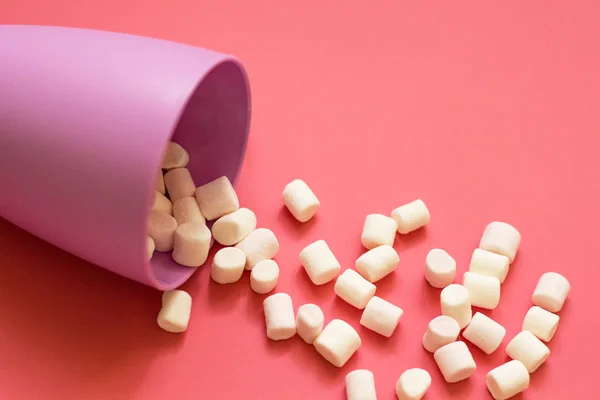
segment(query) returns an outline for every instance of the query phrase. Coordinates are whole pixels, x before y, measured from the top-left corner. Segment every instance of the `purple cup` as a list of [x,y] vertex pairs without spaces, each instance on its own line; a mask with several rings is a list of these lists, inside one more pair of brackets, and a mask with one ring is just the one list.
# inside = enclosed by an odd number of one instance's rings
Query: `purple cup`
[[187,280],[196,269],[176,265],[168,253],[156,253],[150,262],[146,261],[146,225],[162,157],[169,139],[177,142],[190,152],[189,170],[198,186],[224,175],[235,183],[245,152],[250,120],[250,96],[247,75],[239,61],[230,56],[184,44],[124,34],[72,28],[0,25],[0,216],[66,251],[118,274],[161,290],[173,289]]

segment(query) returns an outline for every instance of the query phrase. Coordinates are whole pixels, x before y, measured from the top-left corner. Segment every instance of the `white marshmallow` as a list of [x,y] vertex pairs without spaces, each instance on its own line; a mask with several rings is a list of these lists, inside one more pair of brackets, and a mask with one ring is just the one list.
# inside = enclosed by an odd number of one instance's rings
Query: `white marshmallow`
[[251,271],[250,279],[251,289],[255,292],[261,294],[267,293],[273,290],[277,284],[279,273],[279,265],[273,260],[263,260],[256,264]]
[[457,284],[451,284],[442,290],[440,296],[441,310],[441,314],[453,318],[459,325],[461,329],[465,328],[471,320],[472,314],[472,310],[468,292],[466,288]]
[[304,304],[298,309],[296,319],[296,327],[297,333],[307,344],[312,344],[321,332],[324,324],[324,315],[320,307],[314,304]]
[[172,202],[174,202],[182,198],[194,196],[196,188],[191,174],[187,168],[176,168],[167,172],[164,176],[165,183],[167,192]]
[[521,331],[510,341],[506,347],[506,352],[509,357],[515,360],[521,361],[526,367],[528,372],[531,373],[535,372],[547,359],[550,355],[550,350],[544,343],[529,331]]
[[351,305],[359,309],[364,309],[369,301],[375,294],[376,290],[376,286],[365,279],[357,272],[347,268],[337,279],[334,288],[336,295]]
[[463,337],[482,350],[484,353],[489,354],[493,353],[500,345],[506,334],[506,329],[496,321],[481,313],[477,312],[472,318],[469,324],[463,332]]
[[223,245],[228,246],[234,245],[238,243],[248,236],[251,232],[255,230],[257,225],[257,219],[254,212],[246,208],[241,208],[231,213],[223,216],[222,216],[213,224],[212,233],[216,241]]
[[428,327],[423,337],[422,342],[424,348],[428,351],[432,353],[441,347],[452,342],[456,341],[460,332],[460,325],[452,318],[445,315],[437,316],[429,322]]
[[307,246],[300,252],[299,257],[300,262],[306,271],[311,281],[316,285],[322,285],[334,279],[338,274],[341,268],[340,264],[327,244],[324,240],[319,240]]
[[152,210],[164,213],[171,215],[173,214],[173,206],[170,200],[160,192],[155,190],[154,194],[153,203],[151,208]]
[[476,371],[476,364],[466,344],[461,341],[457,341],[448,344],[435,351],[434,358],[445,380],[449,383],[454,383],[468,378]]
[[390,337],[394,332],[404,311],[399,307],[377,296],[373,296],[369,301],[363,312],[360,322],[360,324],[369,329],[386,337]]
[[522,326],[522,331],[528,331],[532,333],[541,340],[547,342],[551,341],[557,329],[560,317],[557,315],[537,306],[533,306],[528,311],[524,319]]
[[395,390],[398,400],[421,400],[431,385],[431,376],[426,370],[418,368],[412,368],[414,369],[409,369],[402,373],[398,381],[397,381]]
[[498,305],[500,301],[500,282],[498,278],[478,274],[470,272],[465,272],[463,276],[463,285],[469,293],[470,302],[472,306],[488,309],[495,309]]
[[246,254],[241,250],[234,247],[221,248],[214,256],[211,271],[211,277],[216,283],[225,284],[237,282],[242,276],[246,261]]
[[366,216],[361,237],[361,242],[366,249],[371,249],[383,245],[388,245],[392,246],[394,244],[397,228],[396,222],[391,218],[387,216],[379,214],[371,214]]
[[306,222],[312,218],[317,212],[320,206],[320,202],[314,193],[305,182],[299,179],[296,179],[286,185],[282,193],[283,202],[292,215],[300,222]]
[[155,250],[161,252],[173,251],[174,243],[174,233],[177,228],[177,222],[171,215],[153,210],[149,212],[147,233],[153,240],[155,244]]
[[502,222],[492,222],[487,225],[480,241],[479,248],[508,257],[511,263],[513,262],[520,244],[521,238],[519,231],[509,224]]
[[203,223],[192,222],[188,222],[178,226],[175,231],[173,238],[174,242],[172,257],[174,261],[181,265],[189,267],[197,267],[203,265],[207,259],[211,243],[211,233],[207,226]]
[[291,297],[285,293],[277,293],[266,298],[263,302],[263,306],[266,325],[267,337],[272,340],[284,340],[293,337],[296,333],[296,323],[294,314],[294,310]]
[[279,243],[275,235],[271,230],[264,228],[259,228],[251,232],[251,233],[234,247],[243,250],[246,255],[246,269],[250,270],[260,261],[274,258],[279,250]]
[[165,291],[162,296],[162,307],[158,315],[157,320],[159,327],[168,332],[175,333],[180,333],[187,330],[191,312],[192,300],[191,296],[187,292],[180,290],[173,290],[169,291]]
[[348,361],[361,345],[361,341],[360,337],[354,328],[346,322],[338,319],[334,319],[326,326],[313,343],[317,352],[323,356],[328,361],[336,367],[342,367]]
[[359,273],[370,282],[374,283],[383,278],[395,270],[400,262],[400,258],[394,248],[388,245],[382,245],[368,251],[358,258],[355,263],[356,268]]
[[163,158],[161,166],[162,169],[169,170],[174,168],[178,168],[187,166],[189,159],[189,155],[183,147],[177,143],[170,141],[167,145]]
[[425,277],[431,286],[438,288],[443,288],[449,285],[454,281],[456,274],[456,261],[445,251],[441,249],[431,249],[426,256],[426,260]]
[[540,278],[532,296],[532,300],[533,304],[552,312],[559,312],[562,308],[567,297],[570,291],[570,285],[567,279],[555,272],[549,272],[542,275]]
[[149,236],[147,236],[146,243],[146,258],[148,261],[152,258],[155,248],[155,244],[153,239]]
[[231,183],[227,177],[223,176],[197,188],[195,194],[201,211],[207,220],[214,220],[222,216],[233,212],[239,209],[239,201],[236,193]]
[[410,203],[401,206],[393,210],[391,214],[391,218],[394,219],[397,224],[399,234],[407,234],[426,225],[430,222],[430,214],[428,209],[424,202],[420,199],[418,199]]
[[346,396],[347,400],[377,400],[374,377],[373,373],[370,371],[362,369],[363,370],[355,370],[347,374],[345,379],[346,385]]
[[529,387],[530,377],[526,367],[520,361],[512,360],[488,372],[486,379],[487,386],[490,393],[495,400],[505,400],[510,398],[525,390]]
[[506,256],[481,249],[475,249],[472,255],[469,268],[469,271],[477,274],[489,276],[499,279],[500,283],[503,283],[509,271],[510,260]]
[[173,203],[173,215],[179,226],[187,222],[193,222],[205,224],[206,222],[205,218],[202,214],[200,210],[199,206],[195,197],[184,197],[179,199]]

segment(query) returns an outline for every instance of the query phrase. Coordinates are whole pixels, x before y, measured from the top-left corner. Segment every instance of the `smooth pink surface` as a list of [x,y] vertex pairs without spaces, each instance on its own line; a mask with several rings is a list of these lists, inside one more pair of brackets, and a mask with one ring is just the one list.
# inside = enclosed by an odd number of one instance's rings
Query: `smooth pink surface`
[[188,166],[198,186],[226,174],[232,181],[237,178],[246,146],[250,112],[248,83],[245,72],[238,61],[226,55],[182,44],[130,35],[82,29],[30,26],[0,26],[0,180],[4,192],[0,199],[0,216],[69,252],[121,275],[160,289],[179,287],[195,270],[177,265],[168,254],[159,254],[147,263],[145,239],[148,215],[164,149],[171,137],[185,147],[192,156]]
[[[380,399],[393,400],[396,380],[406,368],[425,367],[434,379],[426,399],[490,399],[484,384],[485,373],[507,360],[502,349],[519,330],[539,275],[549,270],[563,273],[573,285],[546,363],[532,375],[531,387],[516,400],[600,399],[596,363],[600,333],[598,302],[597,226],[600,219],[598,94],[600,90],[597,1],[415,2],[383,1],[221,1],[58,1],[3,0],[0,22],[58,24],[122,31],[177,40],[237,55],[248,69],[253,93],[252,133],[238,188],[241,204],[256,211],[260,226],[272,228],[281,242],[279,291],[291,293],[296,307],[309,301],[321,305],[328,320],[341,317],[357,328],[364,345],[342,370],[332,367],[299,338],[275,344],[266,339],[261,305],[263,297],[250,291],[247,272],[240,283],[227,287],[212,283],[205,267],[184,286],[195,297],[190,330],[180,337],[161,332],[154,322],[161,303],[156,291],[88,265],[2,221],[0,227],[0,398],[125,399],[344,399],[344,376],[355,367],[373,370]],[[488,314],[507,328],[507,336],[499,351],[489,356],[470,346],[479,369],[469,381],[452,385],[445,384],[431,357],[420,345],[428,321],[439,313],[438,290],[429,288],[423,278],[425,256],[431,247],[442,247],[458,260],[458,282],[487,222],[506,219],[524,235],[520,251],[504,285],[500,307]],[[366,213],[383,213],[420,196],[429,205],[433,222],[424,230],[396,240],[402,263],[395,273],[379,282],[378,295],[405,309],[398,330],[389,340],[359,326],[360,312],[333,296],[333,285],[313,286],[299,265],[296,254],[308,243],[325,238],[346,269],[361,254],[360,233]],[[322,208],[313,222],[299,226],[282,207],[280,195],[285,184],[297,176],[307,181],[321,200]]]

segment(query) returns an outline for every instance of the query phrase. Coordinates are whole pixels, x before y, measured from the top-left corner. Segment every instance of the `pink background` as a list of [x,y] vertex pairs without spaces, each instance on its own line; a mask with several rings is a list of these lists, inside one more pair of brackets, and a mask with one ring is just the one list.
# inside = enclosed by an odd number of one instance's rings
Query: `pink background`
[[[249,70],[253,93],[252,135],[238,190],[241,203],[257,212],[260,225],[275,230],[282,247],[277,259],[283,271],[277,290],[291,293],[296,306],[312,301],[322,306],[328,320],[337,316],[350,322],[362,334],[363,346],[343,369],[335,369],[298,338],[274,344],[265,338],[261,296],[250,292],[247,275],[238,284],[220,287],[209,280],[209,269],[203,268],[184,286],[195,298],[188,334],[176,336],[162,332],[155,323],[161,296],[156,291],[108,273],[58,250],[0,220],[0,399],[344,399],[344,375],[356,367],[374,370],[380,399],[394,399],[394,385],[401,372],[410,367],[425,367],[434,378],[427,399],[489,399],[483,378],[490,369],[506,361],[503,345],[518,332],[538,278],[545,271],[563,272],[573,286],[547,363],[532,375],[530,388],[519,399],[599,399],[600,389],[595,363],[600,327],[597,305],[600,271],[597,253],[600,215],[598,94],[600,90],[597,1],[529,1],[483,2],[324,1],[74,0],[0,0],[0,23],[63,25],[119,31],[168,39],[233,53],[241,58]],[[504,220],[517,226],[523,236],[520,252],[504,285],[500,307],[488,314],[503,324],[509,332],[501,349],[489,357],[472,347],[479,369],[468,382],[446,385],[431,358],[419,344],[427,322],[439,313],[438,293],[423,280],[424,257],[431,247],[443,247],[458,260],[459,280],[486,224],[493,220]],[[360,312],[334,297],[332,284],[315,288],[298,265],[297,254],[308,242],[326,239],[344,267],[351,267],[362,251],[359,238],[365,214],[384,213],[419,196],[427,202],[433,216],[430,227],[395,242],[402,260],[397,272],[379,283],[378,294],[405,309],[399,330],[388,340],[359,326]],[[281,207],[280,191],[295,176],[307,180],[323,202],[317,220],[300,227]]]

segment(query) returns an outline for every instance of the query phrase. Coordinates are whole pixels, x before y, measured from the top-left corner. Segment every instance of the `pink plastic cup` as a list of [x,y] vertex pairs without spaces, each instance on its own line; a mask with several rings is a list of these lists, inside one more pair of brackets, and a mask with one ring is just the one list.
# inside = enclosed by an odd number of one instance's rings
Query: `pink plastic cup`
[[161,290],[175,288],[187,280],[196,269],[180,266],[172,261],[169,253],[156,253],[151,262],[145,261],[146,224],[162,156],[167,143],[171,139],[181,144],[190,154],[189,170],[198,186],[225,174],[234,182],[240,169],[246,147],[250,117],[250,99],[247,75],[242,65],[234,57],[182,44],[123,34],[70,28],[0,25],[0,216],[41,238],[73,254],[118,274]]

